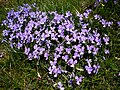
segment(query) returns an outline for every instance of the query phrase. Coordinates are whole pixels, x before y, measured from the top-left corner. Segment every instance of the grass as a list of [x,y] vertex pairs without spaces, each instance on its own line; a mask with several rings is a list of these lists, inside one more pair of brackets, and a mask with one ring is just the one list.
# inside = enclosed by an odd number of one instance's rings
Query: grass
[[[14,50],[10,49],[9,45],[4,43],[1,43],[0,41],[0,52],[3,52],[4,56],[5,57],[0,58],[0,90],[47,90],[54,90],[54,89],[50,80],[47,79],[46,73],[46,69],[42,67],[44,66],[44,63],[40,65],[35,64],[38,62],[34,61],[31,61],[25,60],[25,56],[22,53],[18,52],[14,52]],[[120,76],[118,76],[118,74],[120,71],[120,28],[117,28],[115,25],[114,28],[109,31],[109,35],[111,40],[110,47],[110,51],[111,53],[108,58],[100,63],[101,67],[98,74],[90,77],[87,77],[82,84],[74,89],[75,90],[120,90]],[[71,11],[72,13],[76,13],[76,11],[81,12],[83,12],[86,8],[91,7],[92,4],[93,6],[94,0],[47,0],[6,0],[4,1],[0,0],[0,24],[2,20],[6,18],[7,12],[12,8],[17,8],[17,6],[24,4],[22,3],[27,3],[31,4],[35,2],[36,2],[41,11],[57,11],[60,13],[64,13],[67,11]],[[108,20],[111,20],[116,21],[120,20],[120,16],[119,11],[120,13],[119,7],[120,9],[120,4],[118,4],[115,6],[114,7],[112,3],[109,3],[104,6],[99,6],[98,8],[94,9],[94,13],[98,13]],[[2,29],[0,26],[0,40],[2,40]],[[41,80],[38,79],[37,72],[39,72],[41,76]],[[72,90],[70,89],[68,88],[68,90]],[[48,82],[49,81],[49,83],[45,83]]]

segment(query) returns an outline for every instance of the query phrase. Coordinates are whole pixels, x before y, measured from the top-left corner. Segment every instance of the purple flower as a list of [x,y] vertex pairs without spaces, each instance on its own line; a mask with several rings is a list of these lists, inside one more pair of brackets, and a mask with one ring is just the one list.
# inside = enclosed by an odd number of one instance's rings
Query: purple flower
[[[2,23],[2,25],[7,25],[8,21],[7,20],[3,20]],[[10,11],[8,14],[9,16]]]
[[83,24],[82,27],[83,29],[87,28],[88,24]]
[[83,19],[83,14],[77,14],[77,16],[78,16],[80,21],[84,20]]
[[74,25],[72,23],[68,23],[66,26],[66,30],[69,31],[71,31],[71,29],[74,29]]
[[60,54],[58,54],[54,53],[54,60],[57,60],[60,56]]
[[13,48],[14,47],[14,43],[10,43],[10,47]]
[[105,49],[105,54],[109,54],[109,50]]
[[66,88],[64,88],[62,83],[60,82],[58,82],[58,86],[57,86],[60,90],[64,90]]
[[94,18],[98,20],[102,19],[101,18],[101,16],[96,14],[95,16],[94,14]]
[[57,64],[57,61],[50,61],[50,65],[52,66]]
[[29,13],[30,17],[35,18],[36,17],[35,12],[31,12]]
[[118,0],[114,0],[114,4],[117,4],[118,2]]
[[12,41],[15,37],[13,34],[11,34],[9,40]]
[[75,49],[75,52],[78,52],[79,51],[81,46],[79,45],[75,45],[71,47]]
[[120,76],[120,72],[119,71],[118,76]]
[[80,53],[79,55],[78,52],[75,52],[73,57],[74,59],[78,57],[80,57]]
[[53,65],[48,68],[49,72],[49,74],[53,74],[55,78],[56,77],[57,77],[59,73],[60,75],[62,71],[60,66],[56,67],[58,66]]
[[114,22],[112,22],[106,22],[109,28],[113,23]]
[[71,65],[69,66],[74,67],[75,64],[77,64],[77,60],[72,60],[74,59],[70,58],[67,63],[69,64],[67,65]]
[[72,15],[69,10],[68,12],[67,10],[65,18],[66,17],[72,16]]
[[100,67],[99,65],[93,65],[94,70],[92,70],[94,71],[92,72],[97,74]]
[[3,36],[8,36],[8,35],[10,31],[8,30],[3,30]]
[[109,2],[107,1],[109,0],[104,0],[105,3]]
[[47,61],[48,59],[49,53],[48,55],[47,51],[44,55],[44,56],[46,59]]
[[46,16],[42,18],[41,17],[40,24],[44,24],[46,22],[47,18],[47,16]]
[[87,9],[86,12],[89,13],[93,10],[90,9]]
[[65,27],[61,25],[59,25],[58,28],[58,32],[61,33],[62,33],[63,30],[64,32]]
[[28,55],[30,51],[30,48],[25,47],[25,54]]
[[61,23],[59,22],[63,19],[63,15],[55,14],[54,19],[55,21],[56,19],[57,23]]
[[86,59],[86,60],[88,64],[88,67],[86,64],[85,68],[89,75],[90,73],[91,75],[92,70],[93,72],[93,67],[91,65],[92,60],[90,59]]
[[29,53],[28,55],[28,59],[31,60],[33,59],[33,57],[32,53]]
[[120,26],[120,21],[117,22],[118,26]]
[[65,38],[67,42],[66,43],[66,44],[70,44],[71,42],[70,43],[71,40],[68,35],[65,37]]
[[69,57],[67,56],[69,55],[64,55],[66,56],[62,56],[62,59],[66,60],[64,61],[67,62]]
[[91,53],[93,48],[95,47],[92,45],[91,46],[87,45],[88,54],[89,53]]
[[33,48],[36,50],[38,50],[38,45],[36,43]]
[[71,48],[67,48],[65,49],[68,54],[72,53],[71,52]]
[[103,37],[103,39],[106,45],[110,44],[109,43],[109,37]]
[[53,65],[48,68],[49,72],[49,74],[52,74],[54,69],[57,67],[54,65]]
[[39,53],[39,55],[42,55],[45,50],[45,48],[42,48],[38,47]]
[[107,25],[106,20],[103,19],[99,21],[102,23],[103,27],[106,27]]
[[92,66],[91,65],[90,63],[93,61],[90,59],[86,59],[86,61],[88,64],[88,66]]
[[89,13],[84,12],[83,14],[85,18],[88,18],[89,14]]
[[99,48],[95,48],[94,46],[93,50],[93,54],[96,55],[97,55]]
[[97,0],[95,1],[100,2],[102,0]]
[[96,39],[92,36],[89,36],[88,39],[92,42],[90,43],[95,43],[94,40]]
[[95,37],[95,41],[97,44],[98,45],[102,44],[101,43],[101,39],[99,37]]
[[19,42],[18,41],[17,48],[19,49],[24,45],[22,44]]
[[33,54],[32,52],[34,58],[37,59],[39,58],[39,53],[36,49],[34,52],[33,50]]
[[81,77],[75,76],[77,86],[78,84],[79,86],[82,81],[83,81],[84,77],[82,75]]
[[86,47],[82,46],[79,52],[80,52],[80,55],[83,55],[85,50],[85,48]]
[[73,84],[72,86],[73,83],[73,80],[68,80],[68,82],[72,88]]
[[58,76],[59,73],[60,75],[62,72],[61,66],[58,66],[58,67],[52,64],[57,63],[55,62],[51,62],[53,61],[50,62],[52,66],[51,66],[48,68],[49,72],[49,74],[53,74],[55,78],[56,77]]
[[64,47],[62,46],[58,47],[56,49],[57,52],[58,50],[59,54],[62,54],[62,52],[64,49]]
[[[80,37],[82,43],[86,43],[87,37],[86,37],[83,35],[81,35],[81,39]],[[85,33],[84,32],[84,34],[85,34]]]
[[93,67],[89,66],[86,65],[85,68],[89,75],[90,74],[91,74],[93,70]]
[[76,42],[77,38],[78,40],[79,38],[75,32],[73,35],[73,37],[72,41]]

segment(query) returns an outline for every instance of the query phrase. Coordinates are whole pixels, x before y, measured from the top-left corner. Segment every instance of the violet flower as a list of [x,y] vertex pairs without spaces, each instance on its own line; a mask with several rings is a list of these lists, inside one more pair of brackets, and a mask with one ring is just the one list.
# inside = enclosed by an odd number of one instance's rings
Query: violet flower
[[65,49],[68,54],[72,53],[71,52],[71,48],[67,48]]
[[97,74],[100,67],[99,65],[93,65],[94,70],[92,70],[94,71],[92,72]]
[[67,65],[71,65],[69,66],[74,67],[75,64],[77,64],[77,60],[72,60],[74,59],[70,58],[67,63],[69,64]]
[[109,43],[109,37],[103,37],[103,39],[106,45],[110,44]]
[[89,66],[86,65],[85,68],[89,75],[90,74],[91,74],[93,70],[93,67]]
[[78,84],[79,86],[82,81],[83,81],[84,77],[82,75],[81,77],[75,76],[77,86]]
[[67,62],[69,58],[68,55],[64,55],[66,56],[62,56],[62,59],[66,60],[64,61]]
[[93,70],[93,66],[92,68],[91,63],[92,62],[91,59],[86,59],[86,60],[88,64],[88,67],[86,64],[85,68],[89,75],[90,74],[91,74]]
[[120,21],[117,22],[118,26],[120,26]]
[[105,54],[109,54],[109,50],[105,49]]
[[64,88],[62,83],[60,82],[58,82],[58,86],[57,86],[60,90],[64,90],[66,88]]

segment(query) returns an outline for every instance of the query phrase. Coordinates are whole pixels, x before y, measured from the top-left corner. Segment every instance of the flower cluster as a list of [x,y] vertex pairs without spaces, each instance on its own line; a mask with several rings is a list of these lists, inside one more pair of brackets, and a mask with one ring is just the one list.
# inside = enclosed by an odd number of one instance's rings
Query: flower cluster
[[102,25],[104,27],[111,27],[112,24],[113,26],[113,22],[111,21],[106,21],[104,18],[103,20],[101,16],[96,14],[95,16],[94,14],[94,18],[99,21]]
[[[95,0],[94,7],[98,6],[100,2],[101,3],[109,3],[107,2],[111,1],[116,5],[118,2],[118,0]],[[104,6],[104,5],[103,4],[103,6]]]
[[[101,2],[104,1],[102,2],[106,3],[111,0],[97,0],[95,1],[97,2]],[[117,4],[118,0],[113,0],[115,4],[116,2]]]
[[[71,85],[71,81],[75,81],[77,85],[81,85],[80,84],[84,78],[82,74],[81,69],[87,74],[97,74],[100,67],[97,56],[98,58],[100,55],[99,51],[103,49],[105,51],[104,54],[109,54],[109,50],[103,47],[101,47],[109,44],[109,38],[107,34],[103,34],[105,33],[100,31],[99,27],[93,28],[90,23],[89,21],[89,17],[92,11],[91,9],[87,10],[82,14],[78,13],[77,15],[72,15],[69,11],[64,14],[59,14],[55,11],[49,12],[48,13],[39,11],[34,5],[23,4],[23,6],[19,6],[19,10],[17,11],[12,10],[9,12],[6,20],[4,20],[2,25],[7,29],[3,31],[4,41],[8,41],[10,44],[11,48],[23,50],[24,54],[28,57],[29,61],[35,59],[40,60],[40,57],[44,57],[44,60],[48,61],[49,66],[48,69],[49,74],[55,78],[58,78],[63,76],[61,75],[66,75],[70,80],[69,79],[67,83]],[[98,15],[93,15],[94,20],[98,20],[103,26],[104,27],[111,27],[112,23],[107,21],[103,19]],[[59,89],[64,90],[63,84],[60,82],[57,83]],[[79,72],[79,74],[76,73]],[[70,76],[71,78],[68,77]]]

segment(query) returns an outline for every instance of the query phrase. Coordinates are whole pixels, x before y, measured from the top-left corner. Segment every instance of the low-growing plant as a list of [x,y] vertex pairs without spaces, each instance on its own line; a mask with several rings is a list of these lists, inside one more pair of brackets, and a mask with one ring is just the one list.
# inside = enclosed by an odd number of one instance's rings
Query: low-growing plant
[[[3,42],[6,42],[10,44],[11,48],[15,49],[13,50],[18,50],[24,53],[24,54],[28,60],[34,60],[46,62],[45,68],[46,66],[48,73],[48,78],[50,78],[54,87],[63,90],[68,87],[72,88],[76,86],[81,84],[84,79],[88,76],[94,75],[97,74],[100,67],[100,62],[104,60],[109,53],[108,44],[109,46],[109,36],[107,35],[108,31],[108,29],[112,27],[113,23],[112,21],[108,21],[102,18],[102,16],[93,13],[91,9],[84,10],[86,11],[82,13],[76,12],[76,14],[73,14],[69,11],[64,14],[60,14],[56,11],[46,12],[39,11],[39,8],[34,3],[33,5],[23,4],[23,6],[19,6],[17,10],[12,9],[8,14],[7,19],[3,21],[2,26],[4,28],[3,33],[3,38],[4,36]],[[40,76],[38,72],[39,78]]]

